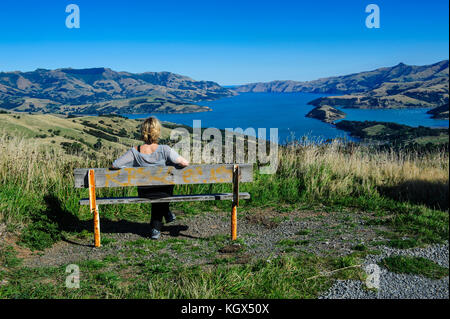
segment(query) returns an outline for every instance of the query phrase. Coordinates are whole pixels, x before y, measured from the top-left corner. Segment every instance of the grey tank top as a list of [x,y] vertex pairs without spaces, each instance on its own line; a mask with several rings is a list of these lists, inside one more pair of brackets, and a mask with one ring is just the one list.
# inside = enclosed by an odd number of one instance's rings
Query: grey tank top
[[153,153],[149,154],[144,154],[140,152],[133,147],[120,157],[113,162],[113,167],[119,168],[130,167],[162,166],[170,164],[176,164],[180,155],[177,152],[167,145],[158,145],[157,149]]

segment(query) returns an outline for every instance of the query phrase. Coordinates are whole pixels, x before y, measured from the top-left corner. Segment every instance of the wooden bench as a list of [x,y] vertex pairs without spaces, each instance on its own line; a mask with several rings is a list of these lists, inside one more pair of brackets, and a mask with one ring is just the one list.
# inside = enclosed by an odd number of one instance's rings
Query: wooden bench
[[[89,198],[79,200],[80,205],[90,205],[90,210],[93,215],[94,223],[94,237],[95,247],[100,247],[100,225],[98,205],[119,204],[175,202],[190,201],[232,200],[231,221],[231,240],[237,240],[237,210],[239,199],[250,199],[250,193],[239,193],[239,182],[253,182],[253,164],[214,164],[212,165],[192,165],[182,169],[178,169],[172,166],[136,167],[119,169],[95,168],[83,168],[74,170],[75,188],[89,188]],[[188,184],[211,184],[214,183],[233,183],[233,193],[177,195],[152,199],[139,197],[103,198],[96,198],[95,189],[99,188],[171,185]]]

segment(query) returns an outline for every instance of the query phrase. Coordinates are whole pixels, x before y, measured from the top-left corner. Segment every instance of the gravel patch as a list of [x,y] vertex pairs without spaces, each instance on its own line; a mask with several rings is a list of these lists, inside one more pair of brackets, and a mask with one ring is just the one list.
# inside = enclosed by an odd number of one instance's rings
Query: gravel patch
[[[245,252],[251,259],[270,258],[284,253],[288,250],[294,254],[300,252],[309,252],[320,255],[345,255],[351,252],[351,247],[358,243],[366,243],[383,239],[374,231],[382,226],[367,226],[359,213],[331,212],[327,213],[321,212],[303,211],[282,213],[268,209],[263,211],[240,213],[238,217],[238,238],[243,244]],[[117,255],[126,254],[129,249],[127,242],[150,238],[150,227],[148,223],[139,223],[123,221],[105,221],[101,223],[102,238],[107,237],[113,239],[114,243],[98,248],[93,248],[92,238],[85,239],[73,238],[58,243],[41,253],[25,260],[25,265],[32,267],[65,265],[79,261],[94,259],[98,260],[110,255]],[[207,239],[216,236],[229,237],[230,229],[230,212],[205,212],[192,217],[180,218],[175,222],[164,227],[159,242],[176,238],[186,240],[188,244],[201,246],[200,256],[194,256],[178,251],[170,251],[171,256],[186,264],[197,264],[207,262],[203,257],[219,253],[216,246],[207,244]],[[288,246],[280,244],[280,240],[295,240],[295,245]],[[153,254],[149,254],[146,258],[152,258]],[[178,217],[184,216],[180,211]],[[87,223],[88,231],[91,223]]]
[[[341,256],[352,252],[352,247],[358,244],[385,240],[377,234],[376,230],[387,230],[382,226],[368,226],[361,216],[361,214],[344,212],[319,212],[303,211],[284,213],[273,211],[260,211],[240,215],[238,219],[238,237],[244,242],[247,252],[258,258],[265,258],[281,254],[288,248],[304,252],[309,252],[320,255],[330,255]],[[186,233],[194,237],[206,237],[221,234],[229,235],[230,229],[230,220],[229,213],[223,212],[204,215],[193,219],[188,222],[189,227]],[[295,241],[298,243],[289,247],[283,245],[279,242],[286,239]]]
[[[363,214],[343,212],[323,212],[303,211],[282,213],[268,209],[269,210],[240,213],[238,217],[238,238],[242,244],[242,251],[237,252],[238,263],[246,263],[254,259],[269,258],[287,253],[294,255],[305,251],[320,255],[344,256],[352,252],[352,247],[358,244],[370,245],[371,243],[385,240],[379,233],[387,228],[366,224],[368,213]],[[164,227],[159,242],[168,241],[168,245],[155,252],[149,249],[147,254],[136,256],[140,260],[153,258],[163,251],[185,265],[208,264],[217,258],[234,257],[235,252],[225,251],[229,242],[223,239],[229,238],[230,228],[230,216],[228,212],[205,212],[195,216],[182,218],[183,214],[179,212],[177,221]],[[57,243],[51,248],[24,259],[25,265],[30,267],[59,266],[89,260],[100,260],[108,256],[133,257],[134,252],[128,243],[150,237],[150,228],[148,223],[142,223],[123,221],[105,221],[101,224],[102,236],[112,239],[111,243],[99,248],[93,248],[92,238],[86,239],[71,239]],[[356,280],[339,280],[325,293],[318,298],[323,299],[449,299],[449,278],[434,280],[421,276],[393,273],[380,266],[379,290],[369,290],[363,282]],[[431,245],[425,248],[401,249],[386,247],[376,247],[380,254],[365,256],[363,267],[377,263],[386,257],[396,255],[422,257],[432,260],[444,267],[449,267],[449,244],[443,245]],[[187,245],[182,249],[171,249],[170,244],[176,238],[184,240],[182,245]],[[289,245],[280,244],[280,240],[291,240]]]
[[[389,271],[385,267],[380,267],[380,274],[379,289],[376,291],[368,290],[364,282],[353,280],[339,280],[324,294],[319,297],[321,299],[449,299],[449,278],[448,276],[439,280],[435,280],[416,275],[394,273]],[[448,244],[441,244],[431,245],[425,248],[416,248],[403,250],[387,247],[380,247],[381,255],[368,255],[364,261],[364,267],[371,264],[375,264],[387,257],[397,255],[416,257],[421,257],[429,259],[444,267],[449,267],[449,245]]]

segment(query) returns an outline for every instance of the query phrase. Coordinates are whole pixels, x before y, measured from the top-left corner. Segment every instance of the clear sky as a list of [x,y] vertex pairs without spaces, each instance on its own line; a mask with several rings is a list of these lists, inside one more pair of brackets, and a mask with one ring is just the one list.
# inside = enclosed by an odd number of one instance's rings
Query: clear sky
[[[212,80],[224,85],[276,80],[311,80],[322,77],[358,72],[403,63],[416,65],[429,64],[449,58],[449,0],[367,0],[317,0],[313,1],[287,0],[201,0],[145,0],[140,1],[70,0],[1,0],[0,5],[0,71],[29,71],[38,68],[54,69],[64,67],[81,68],[105,66],[118,71],[142,72],[149,71],[168,71],[186,75],[198,80]],[[381,24],[379,29],[369,29],[365,27],[366,6],[373,3],[380,7]],[[72,2],[80,7],[80,29],[68,29],[65,24],[66,16],[65,7]]]

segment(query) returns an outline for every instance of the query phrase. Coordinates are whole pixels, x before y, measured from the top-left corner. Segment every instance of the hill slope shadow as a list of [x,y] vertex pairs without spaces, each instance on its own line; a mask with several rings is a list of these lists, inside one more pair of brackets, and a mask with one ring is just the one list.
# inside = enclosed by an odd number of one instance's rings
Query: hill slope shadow
[[445,210],[449,210],[449,186],[448,182],[444,182],[420,180],[409,180],[392,186],[379,187],[380,194],[398,201],[404,201],[416,204],[424,205],[432,209]]

